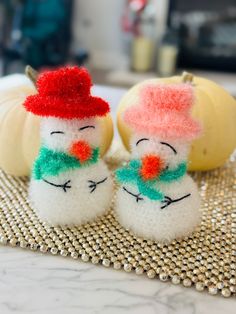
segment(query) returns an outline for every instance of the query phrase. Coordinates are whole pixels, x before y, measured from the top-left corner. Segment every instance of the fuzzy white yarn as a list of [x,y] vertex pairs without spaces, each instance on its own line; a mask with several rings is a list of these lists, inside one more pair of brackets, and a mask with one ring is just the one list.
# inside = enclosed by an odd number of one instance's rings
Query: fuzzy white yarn
[[[151,137],[145,134],[134,134],[131,139],[131,150],[133,159],[139,159],[143,156],[150,154],[156,154],[165,162],[166,166],[168,165],[170,169],[174,169],[177,166],[183,161],[186,160],[189,152],[189,143],[178,140],[172,141],[174,140],[169,140],[157,137]],[[177,154],[176,154],[166,145],[160,144],[164,142],[169,144],[176,150]],[[148,140],[143,141],[136,145],[138,141],[143,138],[148,139]]]
[[132,231],[138,236],[145,238],[167,243],[177,238],[181,238],[191,233],[200,222],[201,214],[199,210],[200,208],[200,200],[196,185],[192,179],[187,174],[183,179],[171,184],[162,184],[160,187],[164,194],[174,199],[179,198],[191,192],[191,196],[184,199],[178,202],[170,204],[167,208],[161,209],[162,203],[159,201],[152,201],[146,197],[142,196],[144,200],[136,201],[135,197],[134,197],[123,190],[123,186],[133,193],[137,194],[139,193],[137,187],[127,184],[120,187],[117,194],[116,203],[116,211],[118,219],[124,227]]
[[[136,198],[125,191],[124,188],[135,195],[140,194],[137,186],[130,184],[122,184],[118,190],[115,207],[118,219],[124,227],[132,231],[138,236],[162,242],[169,242],[174,239],[183,237],[191,233],[199,223],[201,218],[200,205],[200,199],[196,184],[187,174],[184,177],[171,183],[157,183],[157,189],[161,191],[164,195],[169,197],[173,200],[180,198],[190,193],[191,195],[177,202],[172,203],[164,209],[160,208],[164,205],[160,201],[150,200],[147,196],[139,195],[144,199],[137,202]],[[131,140],[131,159],[140,159],[147,155],[153,154],[158,156],[164,161],[164,166],[171,170],[175,169],[179,164],[187,159],[190,143],[179,140],[172,141],[157,137],[151,137],[144,134],[134,134]],[[175,149],[176,153],[169,147],[162,142],[170,144]],[[143,138],[149,139],[140,142],[136,145],[138,141]]]
[[[63,184],[70,180],[70,187],[64,192],[62,187],[56,187],[47,183],[42,180],[31,179],[29,189],[29,197],[31,204],[42,220],[48,221],[51,225],[77,225],[85,223],[95,219],[109,209],[113,192],[113,184],[110,172],[103,161],[99,160],[97,163],[77,169],[64,171],[57,176],[47,176],[42,178],[56,185]],[[97,120],[93,118],[80,120],[76,119],[69,120],[49,117],[47,118],[42,118],[41,125],[41,134],[42,144],[53,150],[67,153],[74,142],[79,141],[85,141],[92,147],[98,147],[101,141],[100,126]],[[106,178],[105,182],[98,184],[95,190],[91,192],[90,181],[99,182]],[[94,128],[88,128],[82,129],[86,126],[94,126]],[[52,134],[52,132],[63,132],[57,133]]]
[[[82,140],[83,141],[87,141],[91,146],[96,147],[100,145],[101,141],[101,133],[100,126],[98,122],[95,118],[81,119],[63,119],[51,117],[47,117],[41,119],[41,138],[42,144],[47,146],[49,148],[55,150],[67,152],[73,142]],[[88,128],[81,130],[79,130],[86,126],[93,126],[96,128]],[[55,133],[51,135],[51,132],[56,132],[54,131],[59,131],[64,133]]]
[[[65,193],[62,188],[55,187],[48,184],[41,180],[37,180],[31,179],[29,190],[30,199],[32,206],[36,211],[41,219],[48,222],[51,225],[79,225],[95,219],[99,216],[103,214],[109,209],[113,192],[113,184],[110,173],[105,164],[101,159],[99,162],[91,166],[79,169],[66,171],[61,173],[57,176],[51,176],[46,178],[47,180],[56,184],[62,184],[70,180],[71,189],[70,187]],[[107,177],[107,180],[103,183],[99,184],[95,190],[90,194],[91,190],[89,180],[97,182]]]

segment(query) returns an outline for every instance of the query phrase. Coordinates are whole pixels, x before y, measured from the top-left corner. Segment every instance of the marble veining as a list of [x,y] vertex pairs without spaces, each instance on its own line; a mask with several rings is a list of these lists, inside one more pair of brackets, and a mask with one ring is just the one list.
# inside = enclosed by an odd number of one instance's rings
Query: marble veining
[[235,298],[225,299],[220,296],[212,296],[206,293],[198,292],[194,289],[181,286],[175,286],[168,282],[164,283],[154,279],[148,279],[145,275],[139,276],[133,273],[127,273],[110,268],[106,268],[66,257],[57,256],[8,247],[0,246],[0,314],[12,313],[23,314],[32,313],[49,314],[72,314],[76,313],[83,314],[175,314],[207,314],[211,313],[218,314],[224,313],[231,314],[235,313]]

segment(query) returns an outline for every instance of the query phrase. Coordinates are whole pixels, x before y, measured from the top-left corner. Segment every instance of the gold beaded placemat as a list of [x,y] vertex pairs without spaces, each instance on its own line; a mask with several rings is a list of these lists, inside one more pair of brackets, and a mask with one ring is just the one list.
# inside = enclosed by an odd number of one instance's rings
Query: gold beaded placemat
[[[199,186],[202,199],[202,206],[203,216],[202,223],[193,235],[180,241],[173,241],[169,246],[136,237],[121,227],[115,218],[112,210],[105,216],[95,222],[78,227],[69,228],[51,227],[40,221],[28,204],[27,195],[28,179],[9,176],[0,169],[0,243],[52,254],[58,254],[76,259],[81,259],[85,262],[90,261],[94,264],[101,264],[106,267],[113,267],[117,269],[122,269],[128,272],[134,271],[138,275],[144,273],[150,278],[158,278],[162,281],[170,280],[174,284],[182,284],[186,287],[194,286],[199,291],[207,290],[211,294],[219,293],[225,297],[236,296],[236,161],[232,159],[223,167],[213,171],[203,173],[197,172],[193,176]],[[114,168],[119,164],[120,160],[114,157],[108,159],[109,167]]]

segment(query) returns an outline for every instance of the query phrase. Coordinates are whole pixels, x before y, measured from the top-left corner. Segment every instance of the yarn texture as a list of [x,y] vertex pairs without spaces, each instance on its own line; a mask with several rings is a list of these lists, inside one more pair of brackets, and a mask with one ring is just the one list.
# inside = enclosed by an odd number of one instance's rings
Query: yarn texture
[[40,116],[48,116],[67,119],[77,118],[82,119],[87,117],[104,116],[109,112],[109,104],[101,98],[90,95],[90,90],[92,86],[91,78],[88,72],[85,68],[71,67],[64,67],[54,71],[46,71],[41,74],[40,75],[37,81],[37,86],[38,94],[30,96],[28,96],[24,104],[26,110]]
[[109,112],[109,104],[99,97],[91,96],[90,91],[92,84],[90,76],[86,69],[75,67],[66,67],[57,70],[44,72],[39,77],[37,83],[38,94],[29,96],[24,103],[25,108],[34,114],[42,116],[40,132],[41,138],[41,147],[37,158],[34,163],[29,189],[29,200],[33,208],[42,220],[54,226],[61,225],[79,225],[90,221],[105,213],[109,209],[113,192],[113,183],[110,172],[104,162],[100,159],[101,131],[97,117],[104,116]]
[[[167,184],[157,185],[162,194],[166,195],[173,199],[177,199],[185,195],[191,194],[191,196],[184,199],[182,201],[176,202],[164,208],[161,208],[165,205],[164,200],[165,199],[153,200],[140,194],[138,187],[132,184],[122,184],[117,193],[115,207],[116,215],[121,225],[128,229],[138,236],[147,239],[151,239],[160,242],[169,243],[175,239],[179,239],[192,233],[199,224],[201,220],[200,203],[200,198],[197,190],[197,186],[189,176],[185,175],[182,179],[171,184]],[[136,198],[124,191],[123,186],[127,188],[128,190],[142,199],[137,202]]]
[[171,85],[162,84],[158,85],[148,85],[140,90],[140,103],[129,108],[124,113],[124,121],[132,128],[141,133],[148,133],[149,135],[153,135],[157,134],[163,138],[176,139],[176,138],[190,140],[190,141],[199,136],[201,129],[200,124],[189,115],[194,99],[192,86],[188,84],[169,84]]
[[185,162],[181,163],[176,169],[172,170],[164,170],[160,175],[149,180],[144,180],[140,171],[142,167],[142,164],[140,160],[132,160],[127,167],[121,168],[116,171],[116,178],[118,182],[123,183],[130,183],[137,186],[140,193],[146,196],[151,200],[161,200],[164,198],[164,194],[157,190],[156,186],[158,181],[161,182],[171,182],[180,179],[186,172],[187,167]]
[[153,179],[158,176],[163,166],[162,161],[158,156],[148,155],[149,156],[145,156],[142,161],[142,166],[140,170],[141,178],[142,176],[143,180],[148,180]]
[[124,113],[124,120],[133,131],[131,139],[131,161],[125,166],[116,171],[116,180],[119,184],[115,207],[117,218],[124,227],[142,237],[162,242],[170,242],[175,239],[183,237],[193,232],[201,220],[200,199],[195,182],[186,174],[187,168],[187,160],[191,139],[196,138],[200,133],[201,128],[198,122],[191,117],[191,110],[194,99],[192,86],[188,84],[174,84],[166,85],[160,84],[158,85],[149,85],[140,90],[140,100],[138,104],[128,108]]
[[33,179],[40,180],[46,176],[56,176],[62,172],[69,170],[83,167],[88,166],[97,162],[99,157],[99,148],[93,149],[92,155],[90,159],[85,162],[87,163],[81,163],[76,157],[68,155],[64,152],[60,152],[52,150],[46,147],[41,147],[38,157],[35,162],[33,168]]
[[[32,207],[37,213],[41,219],[53,226],[61,225],[65,226],[66,225],[70,226],[79,225],[95,220],[109,210],[113,192],[113,183],[110,172],[104,162],[100,159],[98,162],[87,167],[83,167],[78,169],[73,169],[62,172],[56,176],[49,176],[43,177],[48,181],[58,186],[51,185],[42,180],[36,180],[32,178],[29,187],[29,197]],[[98,184],[97,183],[104,179],[107,178],[105,182]],[[96,188],[93,192],[94,186]]]

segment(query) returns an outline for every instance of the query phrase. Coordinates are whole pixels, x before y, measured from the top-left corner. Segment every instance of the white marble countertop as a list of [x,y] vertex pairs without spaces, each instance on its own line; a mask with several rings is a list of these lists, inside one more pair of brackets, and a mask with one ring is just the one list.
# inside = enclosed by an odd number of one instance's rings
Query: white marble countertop
[[236,302],[233,298],[228,299],[218,296],[212,296],[206,293],[196,291],[192,288],[185,288],[179,285],[175,286],[168,282],[163,283],[155,279],[148,279],[145,275],[139,276],[133,273],[127,273],[110,268],[106,268],[66,257],[47,255],[22,249],[0,246],[0,314],[7,314],[11,313],[24,314],[30,313],[49,314],[143,314],[179,314],[234,314]]
[[[212,296],[206,293],[201,293],[192,288],[185,288],[181,286],[175,286],[167,282],[163,283],[155,279],[151,280],[144,275],[138,276],[133,273],[127,273],[106,268],[77,260],[33,252],[23,249],[0,246],[0,314],[6,314],[10,313],[25,314],[29,313],[50,314],[128,314],[173,314],[210,314],[235,313],[236,300],[232,298],[226,299],[220,296]],[[113,115],[118,102],[125,90],[101,87],[94,88],[94,93],[103,96],[110,101]]]

